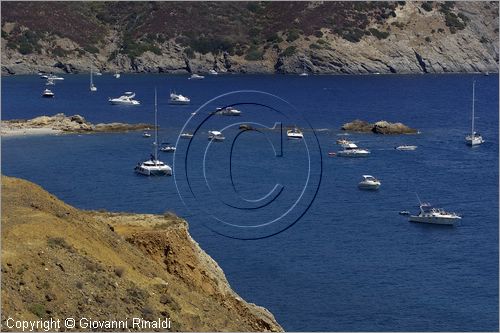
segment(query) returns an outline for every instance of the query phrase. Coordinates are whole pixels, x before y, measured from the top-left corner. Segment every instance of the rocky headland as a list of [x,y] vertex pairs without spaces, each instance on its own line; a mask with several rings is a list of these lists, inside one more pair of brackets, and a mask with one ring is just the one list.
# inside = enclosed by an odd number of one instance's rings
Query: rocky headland
[[[2,3],[1,74],[33,74],[39,71],[59,73],[87,73],[91,67],[102,72],[165,73],[207,73],[211,68],[221,73],[299,73],[330,74],[498,72],[499,6],[497,1],[434,1],[362,2],[356,1],[294,2],[142,2],[9,2]],[[191,24],[194,17],[197,24]]]
[[154,128],[154,125],[142,123],[137,124],[115,123],[105,123],[93,124],[89,122],[83,117],[79,115],[67,116],[62,113],[51,116],[41,116],[28,120],[21,119],[9,120],[2,120],[0,127],[0,135],[5,136],[30,135],[43,134],[81,133],[122,132],[144,130]]
[[[1,267],[2,277],[2,331],[8,331],[5,321],[10,317],[20,320],[36,320],[52,318],[83,317],[99,320],[124,320],[136,317],[151,321],[161,318],[170,318],[172,324],[171,331],[283,331],[270,312],[263,308],[243,300],[232,290],[222,270],[212,258],[206,254],[190,236],[186,221],[170,213],[159,215],[82,211],[66,204],[36,185],[24,180],[2,176],[2,219],[1,223],[2,257]],[[82,327],[76,326],[77,331],[90,331]]]
[[418,130],[409,127],[404,124],[400,123],[392,123],[385,121],[378,121],[374,123],[370,123],[366,121],[360,120],[356,120],[342,125],[341,129],[345,131],[360,132],[380,134],[417,134]]

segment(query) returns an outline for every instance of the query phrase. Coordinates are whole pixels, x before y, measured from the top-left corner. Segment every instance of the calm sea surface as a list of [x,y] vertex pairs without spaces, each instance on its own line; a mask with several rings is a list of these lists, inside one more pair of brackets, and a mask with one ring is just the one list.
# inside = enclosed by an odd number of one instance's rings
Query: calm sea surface
[[[119,80],[107,75],[95,77],[98,93],[88,93],[88,75],[68,75],[52,89],[57,96],[52,100],[39,98],[45,82],[36,76],[2,77],[2,119],[27,118],[58,113],[82,115],[91,122],[153,122],[153,94],[156,86],[159,96],[160,140],[174,143],[185,122],[199,106],[218,95],[235,90],[259,90],[279,96],[299,110],[315,130],[321,149],[322,162],[316,159],[312,161],[316,167],[322,163],[321,187],[309,210],[295,225],[273,237],[258,240],[242,241],[221,236],[206,227],[207,215],[185,206],[177,193],[174,177],[148,178],[134,175],[133,168],[137,162],[149,156],[151,141],[136,133],[2,138],[2,173],[36,182],[68,203],[80,208],[155,213],[172,211],[189,220],[191,234],[221,266],[233,288],[245,299],[268,308],[287,331],[498,331],[498,224],[498,145],[498,76],[467,75],[349,76],[255,76],[224,75],[191,82],[186,76],[145,75],[123,75]],[[247,223],[259,224],[282,214],[305,185],[308,162],[301,142],[283,141],[284,157],[276,158],[265,136],[255,131],[240,136],[234,147],[232,169],[234,186],[243,197],[255,199],[265,196],[275,183],[286,184],[282,201],[266,205],[266,211],[253,210]],[[372,121],[380,120],[399,121],[420,130],[421,134],[406,136],[378,136],[370,134],[352,134],[348,137],[373,153],[368,158],[348,159],[328,156],[327,152],[340,150],[336,143],[341,124],[357,118]],[[210,207],[212,200],[231,200],[223,185],[228,174],[227,141],[209,146],[205,159],[207,176],[215,185],[217,195],[198,196],[199,206]],[[418,202],[415,192],[424,200],[464,216],[456,228],[413,224],[397,213],[402,210],[416,211]],[[250,121],[253,106],[241,106],[243,117],[212,117],[193,144],[194,152],[203,152],[207,144],[206,129],[219,129],[233,122]],[[464,144],[464,136],[470,131],[472,80],[476,80],[476,125],[487,143],[471,149]],[[142,104],[138,107],[111,106],[106,102],[109,96],[118,97],[123,91],[134,91]],[[372,174],[383,182],[378,192],[362,192],[356,186],[363,174]],[[175,90],[193,99],[191,106],[168,106],[168,91]],[[399,152],[392,148],[401,144],[419,145],[415,152]],[[260,120],[272,127],[273,114],[260,112]],[[161,153],[161,159],[172,165],[174,155]],[[218,212],[237,224],[239,216]],[[193,183],[203,181],[203,177],[195,175]],[[234,127],[227,132],[238,133]]]

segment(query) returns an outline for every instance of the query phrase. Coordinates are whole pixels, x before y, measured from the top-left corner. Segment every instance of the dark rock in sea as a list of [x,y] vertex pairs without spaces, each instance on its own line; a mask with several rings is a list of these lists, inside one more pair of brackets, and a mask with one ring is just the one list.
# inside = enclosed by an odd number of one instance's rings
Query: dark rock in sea
[[379,121],[373,124],[365,121],[359,120],[354,120],[354,121],[344,124],[341,129],[346,131],[363,132],[372,132],[378,134],[416,134],[418,131],[405,125],[401,123],[392,123],[385,121]]

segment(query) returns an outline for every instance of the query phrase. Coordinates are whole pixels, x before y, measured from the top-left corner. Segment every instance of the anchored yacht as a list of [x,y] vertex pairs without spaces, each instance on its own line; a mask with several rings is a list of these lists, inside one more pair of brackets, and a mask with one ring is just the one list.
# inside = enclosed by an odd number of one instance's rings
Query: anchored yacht
[[447,225],[453,225],[462,218],[458,214],[451,212],[447,212],[440,208],[434,208],[428,203],[420,203],[420,211],[418,215],[410,215],[409,221],[414,222],[434,224]]
[[191,80],[200,80],[205,78],[204,76],[200,75],[193,73],[195,74],[193,74],[188,78]]
[[183,133],[179,136],[184,139],[189,139],[193,137],[193,134],[186,132],[184,133]]
[[296,128],[287,130],[287,138],[290,139],[303,139],[303,134],[301,130],[299,128],[295,127]]
[[232,107],[227,107],[223,108],[217,108],[217,110],[215,114],[219,115],[228,116],[239,116],[243,113],[242,112]]
[[42,97],[47,98],[52,98],[56,95],[49,89],[45,89],[42,94]]
[[405,151],[412,151],[417,149],[417,146],[413,145],[402,145],[395,147],[396,150]]
[[185,105],[190,103],[190,99],[187,97],[180,94],[176,94],[175,92],[171,92],[170,95],[169,104],[181,105]]
[[475,106],[474,108],[475,100],[475,81],[473,81],[473,87],[472,108],[472,113],[471,130],[471,134],[466,136],[465,138],[466,142],[467,145],[472,146],[478,145],[484,143],[484,141],[482,137],[479,133],[475,132],[474,126],[475,112]]
[[343,148],[345,148],[341,151],[337,152],[337,155],[343,157],[365,157],[369,155],[370,151],[365,149],[359,148],[356,144],[352,143],[348,143],[350,144],[342,145]]
[[108,101],[113,105],[140,105],[140,101],[132,99],[135,97],[135,93],[131,92],[125,92],[125,94],[119,97],[115,98],[109,98]]
[[379,180],[374,177],[370,175],[362,175],[363,179],[358,185],[358,186],[360,189],[369,190],[376,190],[380,187],[381,183]]
[[219,131],[211,130],[213,131],[208,131],[208,139],[213,141],[220,142],[224,140],[225,140],[225,138],[223,134]]

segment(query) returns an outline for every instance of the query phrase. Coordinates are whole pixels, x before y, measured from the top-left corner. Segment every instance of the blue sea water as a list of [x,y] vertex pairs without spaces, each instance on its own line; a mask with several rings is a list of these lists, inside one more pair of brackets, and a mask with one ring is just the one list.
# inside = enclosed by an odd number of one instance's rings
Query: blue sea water
[[[42,99],[43,82],[36,76],[2,77],[2,119],[27,118],[58,113],[80,114],[92,122],[153,122],[153,89],[158,88],[160,140],[173,142],[192,113],[205,102],[226,92],[249,89],[263,91],[283,98],[300,111],[315,131],[322,159],[313,154],[314,179],[318,180],[318,166],[322,167],[320,188],[310,207],[297,223],[273,237],[245,241],[224,237],[207,228],[210,217],[191,206],[186,207],[178,194],[174,178],[148,178],[135,175],[132,168],[138,161],[149,156],[151,141],[137,132],[110,134],[2,138],[2,174],[31,180],[78,208],[155,213],[175,212],[188,220],[191,234],[221,266],[233,288],[245,299],[268,308],[285,329],[291,331],[495,331],[499,329],[498,289],[498,210],[498,116],[498,76],[466,75],[282,76],[222,75],[192,82],[185,76],[149,75],[123,75],[119,80],[107,75],[95,77],[98,93],[88,93],[88,75],[68,75],[52,89],[57,96],[52,100]],[[256,199],[264,196],[275,183],[284,184],[283,200],[241,216],[222,211],[215,211],[236,223],[261,222],[281,215],[305,185],[309,160],[301,142],[283,141],[283,157],[277,159],[263,133],[250,132],[240,136],[234,147],[232,169],[234,185],[242,197]],[[420,134],[404,136],[379,136],[371,134],[352,134],[348,137],[372,152],[368,158],[348,159],[328,156],[327,152],[340,150],[336,144],[342,124],[357,118],[372,121],[380,120],[399,121],[420,130]],[[228,168],[227,141],[209,146],[206,157],[195,162],[206,163],[206,175],[194,172],[191,183],[200,185],[208,177],[217,191],[217,196],[197,196],[200,207],[210,210],[218,200],[231,200],[232,193],[225,193]],[[397,213],[402,210],[416,211],[418,202],[415,192],[425,201],[463,215],[460,225],[451,227],[413,224]],[[204,136],[207,129],[219,129],[232,122],[249,121],[252,114],[271,127],[275,115],[251,105],[242,105],[242,118],[211,117],[193,143],[193,153],[202,154],[208,142]],[[476,80],[476,126],[486,140],[485,144],[471,149],[464,144],[464,136],[470,131],[472,80]],[[133,90],[142,104],[137,107],[110,106],[106,98]],[[356,186],[363,174],[371,174],[382,180],[382,186],[378,192],[362,192]],[[170,90],[175,90],[192,98],[191,106],[168,106],[167,97]],[[416,144],[418,149],[412,152],[400,152],[392,149],[399,144]],[[162,153],[161,158],[171,165],[174,155]],[[305,136],[315,138],[312,131],[306,131]],[[292,125],[290,117],[282,125]]]

